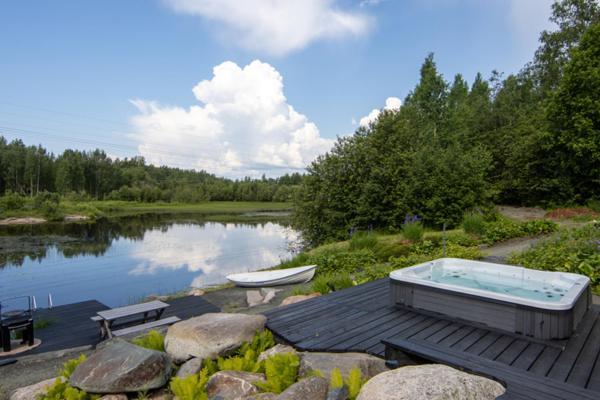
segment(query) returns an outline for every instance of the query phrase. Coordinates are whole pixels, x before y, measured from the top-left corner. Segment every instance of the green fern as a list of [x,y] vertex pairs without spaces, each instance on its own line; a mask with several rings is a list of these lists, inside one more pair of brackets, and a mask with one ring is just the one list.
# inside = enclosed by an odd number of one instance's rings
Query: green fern
[[149,349],[163,352],[165,351],[164,344],[164,336],[156,330],[151,330],[145,335],[136,338],[132,340],[133,344]]
[[95,400],[100,398],[102,396],[96,395],[91,395],[69,385],[68,380],[78,365],[87,359],[82,353],[78,358],[69,360],[63,364],[63,368],[59,371],[59,375],[51,386],[47,389],[46,393],[38,395],[35,399],[42,400]]
[[346,382],[347,387],[348,385],[349,396],[349,400],[355,400],[359,393],[361,388],[365,382],[362,376],[362,373],[360,368],[355,367],[355,368],[350,369]]
[[264,368],[263,367],[263,362],[257,362],[257,355],[253,349],[249,348],[241,355],[225,358],[221,358],[220,356],[217,360],[218,370],[230,370],[252,372],[262,372]]
[[219,369],[217,363],[211,359],[207,359],[203,360],[203,367],[207,372],[208,376],[210,376],[219,371]]
[[194,374],[184,378],[180,378],[176,377],[171,380],[170,385],[170,389],[178,400],[209,400],[205,390],[205,386],[209,379],[209,372],[207,368],[203,368],[199,374]]
[[274,354],[265,361],[265,370],[266,382],[255,382],[254,384],[262,390],[267,392],[280,393],[296,382],[300,361],[298,356],[293,353],[282,353],[278,354]]
[[254,336],[252,342],[244,342],[236,354],[243,356],[248,350],[253,350],[257,356],[264,351],[274,346],[275,342],[273,335],[271,331],[265,329],[261,332],[257,332]]
[[78,358],[69,360],[63,364],[63,367],[59,374],[59,376],[61,376],[68,380],[78,365],[85,361],[87,357],[83,354],[81,354]]
[[330,387],[333,389],[337,389],[343,387],[344,383],[344,381],[341,373],[339,369],[340,368],[334,368],[331,373],[330,382]]

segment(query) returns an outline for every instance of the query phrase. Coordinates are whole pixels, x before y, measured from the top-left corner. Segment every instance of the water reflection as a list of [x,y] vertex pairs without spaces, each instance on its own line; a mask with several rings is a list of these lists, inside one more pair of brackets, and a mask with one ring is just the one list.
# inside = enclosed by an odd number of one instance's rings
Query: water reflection
[[87,299],[97,299],[111,306],[128,304],[148,295],[169,293],[191,287],[199,287],[223,282],[226,274],[268,267],[291,255],[290,244],[298,240],[296,232],[283,224],[275,222],[256,224],[207,222],[200,216],[169,216],[145,215],[140,217],[122,219],[104,220],[91,224],[48,225],[33,227],[9,227],[0,232],[0,298],[28,294],[32,294],[41,299],[51,292],[56,304],[64,304]]

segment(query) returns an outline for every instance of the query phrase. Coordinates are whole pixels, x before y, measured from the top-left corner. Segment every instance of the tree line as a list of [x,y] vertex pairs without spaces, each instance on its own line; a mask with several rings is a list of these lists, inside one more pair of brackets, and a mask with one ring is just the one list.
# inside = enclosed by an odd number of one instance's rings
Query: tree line
[[69,149],[56,156],[41,146],[26,146],[19,138],[10,142],[0,135],[0,196],[9,193],[32,197],[45,193],[54,193],[80,199],[119,200],[150,202],[162,201],[191,203],[205,201],[291,201],[302,179],[302,175],[298,173],[288,174],[275,179],[271,178],[233,180],[217,177],[204,171],[187,170],[162,166],[158,167],[147,164],[142,157],[137,157],[112,160],[103,150],[83,151]]
[[428,55],[421,68],[419,82],[398,111],[385,111],[368,127],[360,127],[352,137],[339,138],[333,149],[312,163],[301,186],[296,206],[296,223],[303,229],[305,238],[312,243],[347,238],[349,230],[373,228],[396,229],[403,224],[407,215],[419,215],[425,223],[434,226],[457,225],[466,211],[486,208],[494,202],[517,205],[545,205],[598,203],[600,192],[600,8],[595,0],[563,0],[553,4],[551,21],[559,28],[541,33],[540,45],[533,58],[519,73],[506,76],[494,71],[488,80],[478,73],[470,85],[458,73],[450,83],[438,72],[433,55]]

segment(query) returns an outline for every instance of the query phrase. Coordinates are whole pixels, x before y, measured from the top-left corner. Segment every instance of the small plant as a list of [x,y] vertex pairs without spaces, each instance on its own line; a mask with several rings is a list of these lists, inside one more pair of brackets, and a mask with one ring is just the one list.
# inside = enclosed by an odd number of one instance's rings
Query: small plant
[[344,383],[343,377],[339,369],[340,368],[334,368],[331,373],[330,380],[330,388],[334,389],[338,389],[343,387]]
[[363,379],[361,369],[356,367],[351,369],[350,369],[346,383],[348,387],[349,395],[349,400],[355,400],[359,393],[361,388],[366,381]]
[[206,384],[209,379],[209,371],[204,367],[199,374],[193,374],[183,378],[176,377],[170,380],[170,389],[177,399],[182,400],[209,400],[205,390]]
[[36,399],[39,400],[95,400],[100,398],[102,396],[96,395],[91,395],[69,385],[68,380],[78,365],[85,361],[86,357],[82,354],[79,358],[70,360],[64,363],[62,369],[59,373],[59,375],[54,382],[47,390],[45,394],[38,395]]
[[462,227],[465,232],[473,235],[482,236],[485,232],[486,228],[486,224],[484,216],[480,213],[474,212],[470,212],[465,214],[463,218]]
[[330,275],[328,274],[322,274],[314,278],[312,285],[312,291],[315,292],[321,293],[322,295],[330,293],[332,289],[329,285]]
[[50,326],[56,322],[56,320],[52,319],[47,319],[41,318],[34,321],[34,329],[35,331],[44,329]]
[[275,342],[272,332],[266,329],[261,332],[257,332],[254,336],[252,342],[244,342],[238,351],[238,354],[243,355],[249,350],[252,350],[257,356],[264,351],[274,346]]
[[255,382],[254,384],[261,389],[267,392],[280,393],[296,382],[300,361],[298,355],[291,353],[278,353],[280,354],[275,354],[265,360],[265,370],[266,382]]
[[423,237],[424,229],[421,221],[419,217],[415,215],[408,214],[402,227],[402,233],[404,237],[412,242],[416,243],[421,241]]
[[219,370],[232,370],[236,371],[257,372],[262,372],[263,368],[263,363],[257,361],[257,355],[253,349],[247,349],[244,354],[226,358],[219,357],[217,360],[217,365]]
[[163,352],[165,351],[164,346],[164,336],[159,332],[155,330],[151,330],[145,335],[136,338],[131,341],[136,345],[149,349]]
[[376,235],[372,233],[368,232],[358,232],[353,234],[350,240],[349,244],[349,248],[352,252],[354,250],[367,249],[371,249],[375,247],[378,241]]

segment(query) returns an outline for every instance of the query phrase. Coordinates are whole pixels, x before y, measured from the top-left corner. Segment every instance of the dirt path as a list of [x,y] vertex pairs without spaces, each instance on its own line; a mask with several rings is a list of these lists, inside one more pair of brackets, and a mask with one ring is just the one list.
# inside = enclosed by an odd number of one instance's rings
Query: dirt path
[[505,263],[507,259],[511,254],[524,251],[530,248],[547,236],[538,236],[540,237],[517,238],[502,242],[489,247],[483,246],[481,249],[484,256],[484,260],[494,262]]

